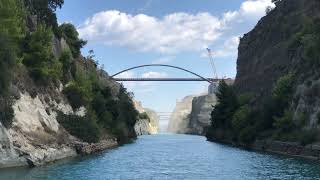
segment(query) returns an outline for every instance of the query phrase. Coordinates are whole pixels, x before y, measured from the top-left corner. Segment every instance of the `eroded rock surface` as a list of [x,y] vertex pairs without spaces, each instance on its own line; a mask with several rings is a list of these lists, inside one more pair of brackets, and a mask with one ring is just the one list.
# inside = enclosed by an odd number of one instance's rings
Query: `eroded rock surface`
[[137,109],[139,113],[147,113],[150,119],[139,119],[136,123],[134,127],[135,131],[138,136],[143,135],[157,134],[159,130],[159,118],[156,112],[150,109],[146,108],[144,108],[140,102],[135,101],[134,104],[135,104],[135,108]]

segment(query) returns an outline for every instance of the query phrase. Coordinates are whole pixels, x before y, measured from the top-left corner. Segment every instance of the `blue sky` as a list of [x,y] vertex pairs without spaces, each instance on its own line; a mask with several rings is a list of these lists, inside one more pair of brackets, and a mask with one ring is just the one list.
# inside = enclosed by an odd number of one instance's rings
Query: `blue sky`
[[[206,51],[206,46],[212,49],[219,77],[229,77],[234,78],[236,74],[237,47],[241,36],[251,30],[261,17],[265,15],[266,6],[273,6],[270,0],[167,0],[110,0],[106,1],[98,0],[66,0],[62,9],[57,11],[59,23],[70,22],[76,26],[82,38],[89,41],[82,51],[85,56],[90,49],[94,50],[96,58],[108,73],[112,74],[132,66],[155,63],[174,65],[188,69],[207,77],[213,77]],[[162,112],[171,112],[175,106],[176,100],[191,94],[198,94],[206,91],[208,83],[203,82],[131,82],[123,84],[135,94],[135,99],[142,102],[143,106]],[[137,70],[120,75],[122,77],[193,77],[188,74],[177,70],[156,67]]]

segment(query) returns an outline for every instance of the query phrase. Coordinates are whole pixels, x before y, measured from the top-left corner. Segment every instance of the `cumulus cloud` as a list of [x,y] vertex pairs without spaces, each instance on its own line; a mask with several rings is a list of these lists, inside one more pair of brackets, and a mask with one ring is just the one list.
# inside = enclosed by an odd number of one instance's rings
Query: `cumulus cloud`
[[160,19],[148,15],[140,14],[135,16],[114,10],[110,11],[106,11],[95,14],[94,16],[90,18],[78,29],[81,37],[91,41],[103,43],[109,45],[114,45],[125,46],[142,51],[154,51],[164,53],[171,53],[179,51],[189,51],[198,50],[206,47],[220,36],[221,23],[219,19],[207,13],[199,13],[194,15],[185,13],[176,13],[170,14]]
[[213,51],[213,56],[216,57],[226,57],[234,55],[237,51],[238,45],[239,45],[240,37],[238,36],[232,36],[231,38],[227,39],[224,43],[222,47],[215,51]]
[[161,18],[159,18],[143,14],[133,15],[115,10],[111,10],[100,12],[87,19],[78,29],[81,37],[92,42],[131,48],[139,51],[143,51],[172,54],[187,51],[193,51],[197,52],[202,51],[207,47],[212,45],[220,39],[225,36],[227,30],[233,27],[233,24],[240,23],[249,19],[257,19],[264,15],[267,6],[274,6],[270,0],[246,0],[237,11],[230,11],[225,13],[220,17],[215,16],[207,12],[202,12],[194,14],[185,13],[181,12],[169,14]]
[[256,1],[252,0],[248,0],[241,4],[240,14],[241,13],[242,13],[247,16],[261,17],[261,16],[265,15],[265,11],[267,6],[275,7],[275,5],[269,0],[258,0]]

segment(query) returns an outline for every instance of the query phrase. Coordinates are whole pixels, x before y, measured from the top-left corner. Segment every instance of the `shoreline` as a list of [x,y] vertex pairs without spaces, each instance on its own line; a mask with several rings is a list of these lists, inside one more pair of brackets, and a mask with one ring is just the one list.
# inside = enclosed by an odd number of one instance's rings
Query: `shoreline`
[[309,145],[303,146],[293,142],[274,141],[272,140],[257,140],[253,143],[249,145],[236,143],[225,140],[215,140],[211,139],[211,140],[207,139],[207,141],[217,143],[223,144],[237,148],[238,148],[255,151],[258,152],[262,152],[274,154],[281,155],[289,157],[298,158],[306,160],[320,161],[320,145],[311,144]]
[[45,159],[34,161],[32,158],[28,157],[20,157],[18,158],[23,158],[26,160],[19,163],[7,164],[2,164],[2,166],[0,166],[0,169],[21,168],[29,168],[40,167],[48,164],[57,162],[65,159],[77,157],[81,156],[85,156],[101,152],[107,150],[115,148],[120,146],[123,144],[118,143],[116,139],[109,139],[107,140],[102,140],[96,143],[76,142],[73,143],[66,146],[61,146],[62,150],[64,148],[62,147],[67,147],[71,150],[69,153],[65,154],[64,153],[56,154],[56,156],[50,157],[45,158]]

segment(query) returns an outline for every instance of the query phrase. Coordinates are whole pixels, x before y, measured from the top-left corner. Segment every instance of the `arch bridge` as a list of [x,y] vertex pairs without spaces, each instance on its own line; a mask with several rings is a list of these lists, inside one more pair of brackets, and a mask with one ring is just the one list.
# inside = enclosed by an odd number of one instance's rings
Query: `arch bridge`
[[[110,77],[116,81],[205,81],[211,84],[219,81],[223,79],[211,78],[206,78],[198,74],[184,68],[182,68],[177,66],[162,64],[148,64],[144,65],[141,65],[129,68],[119,72]],[[165,67],[177,69],[188,73],[193,75],[197,77],[198,78],[116,78],[116,76],[128,71],[135,69],[143,68],[145,67]]]

